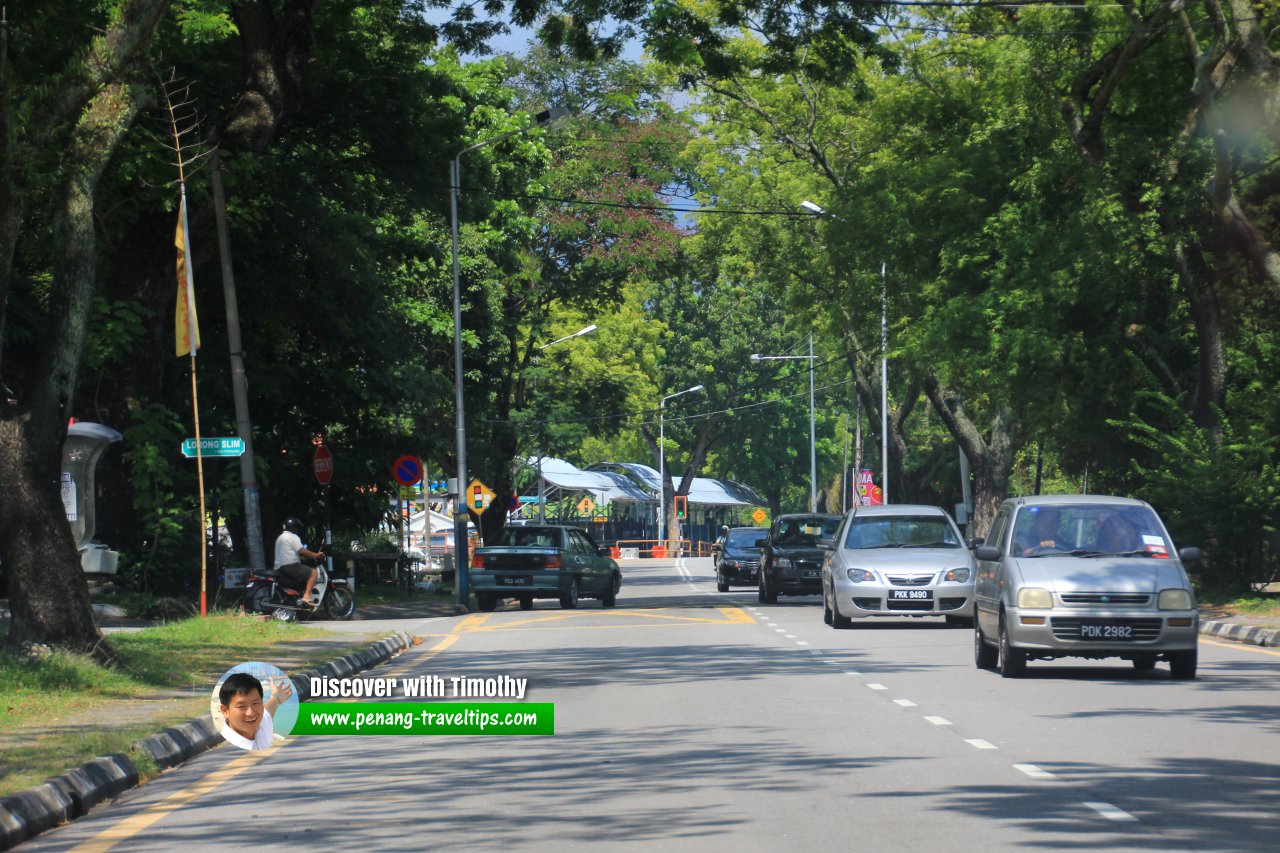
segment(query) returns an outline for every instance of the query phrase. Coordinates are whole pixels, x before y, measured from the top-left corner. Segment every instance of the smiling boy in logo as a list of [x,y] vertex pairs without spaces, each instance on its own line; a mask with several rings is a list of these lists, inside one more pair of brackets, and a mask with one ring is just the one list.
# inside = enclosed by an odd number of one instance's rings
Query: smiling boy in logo
[[273,735],[272,715],[292,694],[292,687],[287,679],[272,679],[272,696],[264,702],[263,685],[255,676],[242,672],[229,675],[219,689],[220,710],[225,720],[221,733],[226,741],[244,750],[261,750],[271,746]]

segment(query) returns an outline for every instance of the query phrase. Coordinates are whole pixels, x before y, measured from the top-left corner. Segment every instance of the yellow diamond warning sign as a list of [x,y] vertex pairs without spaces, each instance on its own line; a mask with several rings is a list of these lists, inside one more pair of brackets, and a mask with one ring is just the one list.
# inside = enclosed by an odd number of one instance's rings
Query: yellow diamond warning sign
[[587,496],[581,499],[576,505],[579,512],[585,515],[593,512],[597,506],[591,497]]
[[468,486],[466,496],[468,509],[477,512],[483,512],[494,499],[495,494],[482,482],[475,478]]
[[761,508],[757,508],[752,515],[752,519],[758,524],[762,523],[766,520],[767,516],[766,512]]

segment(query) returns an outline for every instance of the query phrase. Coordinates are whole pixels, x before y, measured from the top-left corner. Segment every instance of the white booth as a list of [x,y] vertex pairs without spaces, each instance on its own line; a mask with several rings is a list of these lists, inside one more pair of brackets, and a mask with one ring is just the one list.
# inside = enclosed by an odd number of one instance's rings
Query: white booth
[[96,423],[77,422],[70,426],[64,445],[61,476],[62,497],[65,511],[81,556],[83,571],[94,574],[116,574],[119,553],[94,540],[96,530],[95,485],[95,470],[100,457],[111,444],[122,440],[121,433],[104,425]]

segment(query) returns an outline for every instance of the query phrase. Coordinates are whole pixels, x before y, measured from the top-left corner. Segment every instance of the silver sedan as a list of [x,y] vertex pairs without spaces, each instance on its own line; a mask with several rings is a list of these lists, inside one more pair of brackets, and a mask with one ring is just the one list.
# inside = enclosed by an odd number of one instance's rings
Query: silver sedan
[[964,538],[949,515],[939,507],[919,505],[893,505],[856,508],[845,516],[832,541],[824,543],[828,551],[823,568],[824,621],[835,628],[849,628],[853,619],[877,616],[946,616],[948,624],[969,624],[973,603],[975,565]]
[[1028,659],[1120,657],[1131,661],[1138,670],[1151,670],[1159,659],[1169,662],[1173,678],[1194,679],[1197,666],[1198,614],[1194,592],[1182,563],[1199,559],[1199,548],[1177,549],[1153,508],[1139,500],[1105,496],[1059,495],[1009,499],[1000,506],[985,544],[975,550],[979,568],[976,592],[975,663],[982,668],[997,668],[1006,678],[1022,675]]

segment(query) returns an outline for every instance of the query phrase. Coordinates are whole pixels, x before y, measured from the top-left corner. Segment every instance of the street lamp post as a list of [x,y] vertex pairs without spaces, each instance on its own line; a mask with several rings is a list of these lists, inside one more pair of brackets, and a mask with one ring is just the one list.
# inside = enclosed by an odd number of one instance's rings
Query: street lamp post
[[464,407],[459,258],[459,230],[457,201],[460,184],[460,159],[465,154],[541,126],[548,125],[567,116],[567,110],[557,107],[537,114],[533,125],[506,133],[467,147],[460,151],[450,163],[449,175],[452,255],[456,425],[457,483],[454,518],[455,552],[455,611],[469,612],[469,589],[467,527],[469,513],[466,506],[467,475],[465,413]]
[[766,356],[758,354],[751,354],[750,359],[754,362],[773,360],[805,360],[809,361],[810,433],[811,491],[810,502],[810,512],[816,512],[817,504],[816,444],[815,421],[814,382],[814,368],[813,337],[811,332],[808,337],[808,344],[809,354],[805,356]]
[[669,399],[690,393],[700,392],[705,388],[700,384],[663,397],[660,403],[660,445],[659,450],[660,472],[659,490],[660,498],[659,525],[659,544],[665,548],[665,535],[666,531],[665,518],[665,431],[664,427],[665,403]]
[[[887,361],[887,265],[882,261],[881,326],[881,341],[882,347],[881,370],[882,457],[882,500],[884,504],[889,504],[888,420],[887,416],[888,410],[887,387],[888,378]],[[805,200],[800,203],[801,208],[815,215],[822,216],[827,214],[824,209],[811,201]]]
[[[537,459],[538,471],[538,510],[539,523],[546,523],[546,505],[545,482],[542,469],[543,455],[540,447]],[[562,342],[595,332],[598,328],[596,324],[591,324],[574,333],[537,347],[539,352]]]

